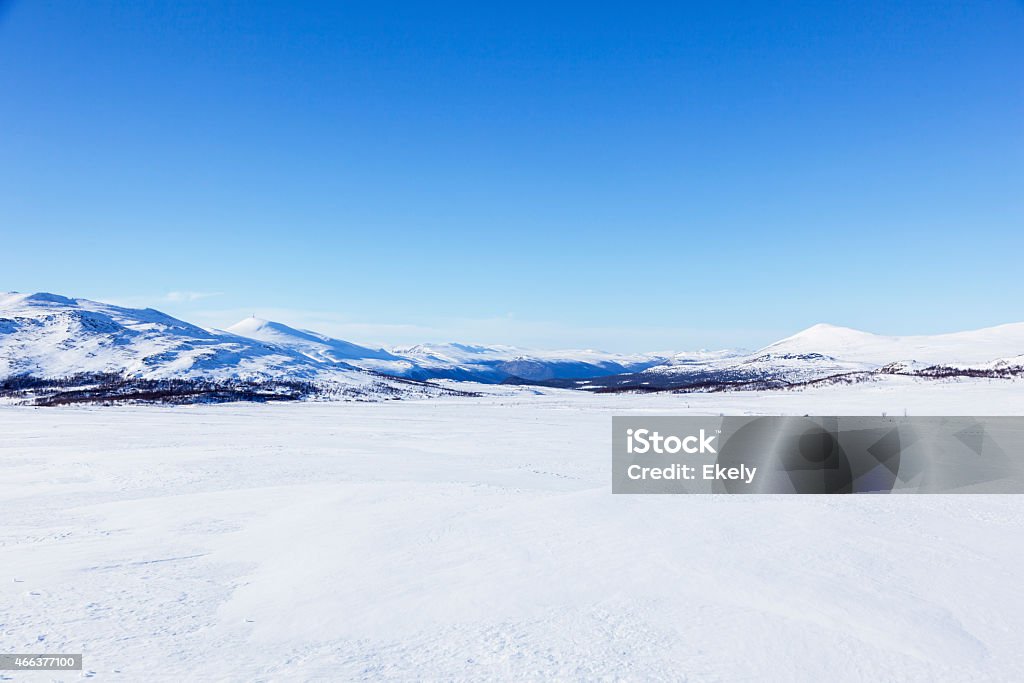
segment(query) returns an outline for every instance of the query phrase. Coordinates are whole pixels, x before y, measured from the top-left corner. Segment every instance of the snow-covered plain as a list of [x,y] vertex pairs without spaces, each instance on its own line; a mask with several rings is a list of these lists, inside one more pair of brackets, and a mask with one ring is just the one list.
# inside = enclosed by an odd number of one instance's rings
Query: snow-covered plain
[[[370,404],[324,403],[158,407],[0,408],[0,652],[84,652],[86,675],[121,681],[510,679],[726,681],[919,680],[1024,680],[1024,590],[1024,507],[1021,496],[873,496],[841,497],[613,496],[610,492],[611,415],[641,412],[655,414],[1024,414],[1024,385],[1015,381],[926,382],[896,377],[885,382],[793,392],[626,396],[492,387],[488,396]],[[0,672],[1,680],[77,680],[84,674]]]

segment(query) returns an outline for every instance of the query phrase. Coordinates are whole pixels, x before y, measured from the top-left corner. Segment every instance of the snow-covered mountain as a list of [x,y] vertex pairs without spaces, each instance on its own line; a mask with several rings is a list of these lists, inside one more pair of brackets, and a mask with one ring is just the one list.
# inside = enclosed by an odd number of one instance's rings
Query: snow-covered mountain
[[639,371],[665,360],[662,356],[627,356],[591,351],[532,351],[505,346],[476,346],[460,344],[427,344],[391,350],[375,349],[275,322],[250,317],[223,331],[202,328],[152,309],[135,309],[46,293],[26,294],[0,293],[0,381],[10,378],[64,379],[76,376],[110,375],[142,381],[180,380],[222,382],[303,382],[321,384],[355,395],[381,393],[391,396],[423,393],[425,380],[444,379],[497,383],[510,378],[534,380],[591,377]]
[[574,379],[640,371],[664,361],[664,356],[640,354],[630,355],[616,354],[593,350],[570,350],[548,351],[500,345],[488,346],[448,343],[444,344],[425,344],[396,348],[393,352],[406,358],[431,376],[441,376],[453,379],[463,378],[494,382],[515,378],[527,380]]
[[884,336],[828,324],[818,324],[766,347],[758,353],[775,355],[821,353],[848,361],[880,366],[899,361],[913,361],[930,364],[974,366],[1024,353],[1024,323],[1014,323],[971,331],[925,336]]
[[384,349],[373,349],[342,340],[335,339],[315,332],[296,329],[283,324],[254,317],[250,317],[227,328],[226,332],[288,348],[319,362],[330,363],[344,363],[350,360],[399,360]]
[[151,309],[130,309],[82,299],[72,299],[48,293],[0,295],[0,376],[27,375],[50,378],[65,377],[81,373],[121,373],[145,379],[162,379],[172,377],[265,379],[283,374],[300,379],[315,379],[321,368],[293,351],[223,332],[207,330]]
[[0,293],[0,380],[17,376],[52,380],[82,375],[116,375],[144,381],[179,380],[223,382],[315,382],[342,396],[403,395],[423,393],[421,386],[377,376],[338,360],[319,362],[286,346],[268,343],[227,332],[204,329],[152,309],[135,309],[45,293],[28,294]]
[[332,363],[340,362],[376,372],[418,379],[444,379],[496,383],[512,378],[528,380],[573,379],[641,371],[666,360],[664,356],[615,354],[592,350],[546,351],[504,346],[489,346],[454,343],[424,344],[376,350],[306,330],[297,330],[281,323],[249,318],[227,328],[229,332],[283,347],[319,362]]
[[668,388],[754,384],[759,386],[788,385],[859,373],[919,374],[923,376],[939,376],[941,370],[1018,373],[1024,363],[1024,322],[971,331],[927,336],[884,336],[839,326],[819,324],[753,352],[721,352],[692,357],[675,358],[670,362],[650,367],[642,372],[591,382],[585,387],[594,389],[619,387]]
[[944,335],[891,337],[821,323],[753,352],[731,350],[655,355],[624,355],[593,351],[543,351],[496,345],[488,346],[447,343],[376,349],[253,317],[242,321],[224,331],[205,329],[152,309],[135,309],[45,293],[27,294],[0,294],[0,381],[23,377],[57,380],[79,375],[107,375],[143,381],[286,382],[322,385],[352,396],[429,394],[436,389],[428,380],[444,379],[492,383],[507,382],[545,384],[593,390],[642,390],[789,386],[817,380],[877,374],[899,374],[946,378],[961,373],[991,376],[1024,376],[1024,323]]

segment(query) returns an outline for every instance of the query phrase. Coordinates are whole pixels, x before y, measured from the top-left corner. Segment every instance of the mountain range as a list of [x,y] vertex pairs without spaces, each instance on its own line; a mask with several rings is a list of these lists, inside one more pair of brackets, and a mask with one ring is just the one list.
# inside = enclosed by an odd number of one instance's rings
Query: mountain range
[[375,350],[307,331],[294,329],[280,323],[250,317],[228,328],[228,332],[284,347],[319,361],[352,363],[362,368],[392,375],[422,379],[444,379],[496,383],[512,378],[530,380],[571,379],[640,371],[664,361],[664,356],[640,355],[629,356],[590,350],[558,351],[527,350],[509,346],[489,346],[454,343],[426,344]]
[[1014,323],[979,330],[937,335],[885,336],[828,324],[818,324],[753,352],[724,353],[691,358],[683,354],[639,372],[590,380],[576,387],[594,390],[658,390],[746,388],[754,389],[801,386],[821,382],[851,382],[867,380],[882,375],[907,375],[927,378],[972,377],[1013,377],[1024,375],[1024,323]]
[[0,379],[8,389],[38,382],[68,386],[97,381],[98,376],[135,388],[140,382],[153,389],[176,383],[254,387],[276,382],[294,394],[298,387],[315,387],[333,397],[374,399],[455,392],[451,382],[438,386],[436,379],[460,382],[533,384],[599,391],[703,390],[791,386],[822,381],[851,381],[881,374],[909,374],[924,377],[945,377],[959,375],[1018,376],[1024,366],[1024,322],[967,332],[928,336],[883,336],[822,323],[755,351],[730,350],[628,355],[589,350],[541,351],[506,346],[447,343],[376,349],[271,321],[251,317],[223,330],[206,329],[152,309],[136,309],[46,293],[0,293]]

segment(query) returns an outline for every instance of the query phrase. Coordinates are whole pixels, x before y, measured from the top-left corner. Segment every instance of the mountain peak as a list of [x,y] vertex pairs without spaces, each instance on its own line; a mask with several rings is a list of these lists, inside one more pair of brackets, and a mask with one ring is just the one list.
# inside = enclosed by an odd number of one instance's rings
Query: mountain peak
[[11,292],[0,293],[0,307],[5,307],[28,303],[45,304],[53,303],[64,305],[76,305],[78,301],[63,296],[46,292],[27,293]]
[[848,331],[846,330],[857,331],[852,328],[846,326],[842,326],[824,322],[820,322],[807,328],[798,334],[815,331],[832,331],[839,330]]
[[928,363],[979,363],[1016,355],[1024,349],[1024,323],[1010,324],[970,331],[931,335],[894,336],[880,335],[851,328],[821,323],[765,347],[756,353],[778,355],[820,353],[835,358],[881,365],[898,361],[916,361]]
[[343,340],[334,338],[311,331],[294,328],[282,323],[251,316],[227,328],[227,332],[240,336],[282,346],[318,361],[335,362],[358,359],[392,359],[395,357],[384,350],[365,347]]
[[293,331],[290,327],[276,322],[254,316],[250,316],[226,328],[225,331],[247,337],[246,332],[254,332],[268,328],[275,329]]
[[792,337],[815,335],[828,335],[845,334],[866,335],[873,334],[858,329],[824,322],[821,322],[804,329],[791,336]]

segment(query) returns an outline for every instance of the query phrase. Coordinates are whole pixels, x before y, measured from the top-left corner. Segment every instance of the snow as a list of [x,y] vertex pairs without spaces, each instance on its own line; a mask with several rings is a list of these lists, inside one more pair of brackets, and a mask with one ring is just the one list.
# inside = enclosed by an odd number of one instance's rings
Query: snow
[[[437,378],[499,382],[511,376],[538,379],[592,377],[642,369],[665,360],[663,356],[610,354],[598,351],[541,351],[513,347],[452,344],[420,345],[391,353],[255,317],[243,320],[224,331],[205,329],[151,309],[134,309],[46,293],[27,294],[0,294],[0,379],[21,373],[44,378],[62,378],[81,373],[112,373],[147,379],[180,379],[316,381],[336,386],[360,387],[389,381],[360,371],[424,380]],[[391,382],[392,394],[410,394],[406,385]]]
[[116,373],[145,379],[198,378],[221,380],[276,380],[314,382],[355,389],[356,393],[375,383],[390,386],[387,395],[418,395],[420,390],[379,377],[380,373],[419,380],[446,379],[495,383],[511,378],[542,382],[549,380],[592,380],[587,386],[664,385],[709,382],[806,382],[839,374],[872,372],[888,365],[909,372],[937,364],[978,371],[1020,369],[1024,352],[1024,323],[936,336],[887,337],[830,325],[817,325],[752,353],[734,350],[681,352],[672,354],[616,354],[593,350],[537,350],[503,345],[421,344],[384,351],[254,317],[242,321],[224,331],[207,330],[151,309],[132,309],[45,293],[29,294],[0,294],[0,378],[22,374],[55,379],[81,373]]
[[[25,374],[43,378],[62,378],[84,373],[114,373],[145,379],[276,380],[309,381],[338,390],[338,396],[369,398],[382,395],[419,396],[425,388],[376,376],[336,359],[328,364],[288,347],[216,330],[207,330],[151,309],[131,309],[83,299],[74,299],[46,293],[0,295],[0,379]],[[337,354],[341,346],[335,345],[329,349]]]
[[334,363],[348,359],[379,359],[392,360],[396,358],[383,349],[372,349],[341,340],[334,339],[314,332],[295,329],[281,323],[251,317],[229,327],[226,331],[237,335],[284,346],[294,349],[318,361]]
[[703,349],[698,351],[679,352],[671,355],[666,365],[684,365],[699,364],[732,359],[748,355],[748,352],[737,349],[709,350]]
[[298,330],[281,323],[252,317],[229,327],[231,333],[281,346],[321,363],[345,362],[367,370],[422,379],[454,379],[497,382],[514,375],[534,379],[604,375],[645,368],[662,361],[665,357],[647,354],[614,354],[591,349],[550,351],[502,345],[492,346],[456,343],[427,343],[393,348],[390,352],[382,349],[375,350],[308,330]]
[[653,366],[643,371],[642,376],[703,379],[715,377],[746,381],[772,379],[792,383],[809,381],[842,374],[870,372],[886,367],[893,371],[909,372],[940,364],[961,369],[992,370],[1018,368],[1024,348],[1024,322],[978,330],[931,336],[883,336],[840,326],[819,324],[750,353],[724,351],[700,354],[679,354],[667,363]]
[[760,353],[785,354],[822,353],[845,360],[880,365],[898,361],[916,361],[934,364],[981,364],[1007,357],[1020,355],[1024,350],[1024,323],[1015,323],[971,331],[936,335],[902,336],[884,336],[833,325],[819,324],[764,348]]
[[[1016,495],[823,497],[613,496],[610,492],[610,427],[613,414],[1002,414],[1024,414],[1022,384],[1009,380],[931,381],[891,376],[880,382],[802,391],[633,396],[497,387],[488,396],[369,404],[323,403],[170,407],[0,408],[0,643],[0,652],[85,652],[85,668],[101,681],[513,679],[1019,681],[1024,675],[1024,594],[1016,589],[1024,556],[1024,512]],[[18,681],[61,679],[57,674],[23,676],[7,672]]]
[[391,349],[394,354],[404,358],[425,377],[445,377],[496,382],[514,376],[529,379],[575,378],[607,375],[641,370],[664,361],[666,357],[660,354],[618,354],[591,349],[577,350],[548,350],[501,345],[479,345],[451,342],[439,344],[419,344]]
[[485,361],[508,361],[526,358],[556,362],[564,362],[577,361],[598,364],[608,363],[637,364],[649,361],[656,357],[649,354],[617,354],[593,349],[571,350],[546,350],[503,345],[476,345],[451,342],[440,344],[422,344],[394,348],[395,353],[415,358],[429,358],[453,364],[461,364]]

